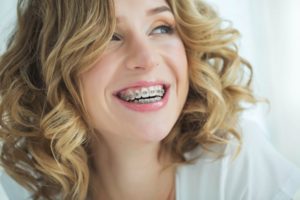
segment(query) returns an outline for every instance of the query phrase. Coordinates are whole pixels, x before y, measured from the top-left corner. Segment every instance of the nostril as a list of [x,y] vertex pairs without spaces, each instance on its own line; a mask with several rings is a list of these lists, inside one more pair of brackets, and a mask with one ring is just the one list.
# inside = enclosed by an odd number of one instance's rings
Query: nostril
[[140,66],[136,66],[133,68],[138,70],[141,69],[145,69],[145,67]]

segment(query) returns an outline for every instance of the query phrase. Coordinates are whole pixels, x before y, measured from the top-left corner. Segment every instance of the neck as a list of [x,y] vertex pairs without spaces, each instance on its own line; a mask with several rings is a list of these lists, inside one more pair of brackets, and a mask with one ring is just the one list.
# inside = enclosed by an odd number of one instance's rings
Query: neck
[[92,190],[92,200],[105,199],[115,200],[119,199],[128,200],[136,199],[151,200],[155,199],[160,200],[169,200],[173,194],[175,185],[175,168],[165,168],[170,162],[170,157],[163,155],[158,160],[158,154],[160,146],[159,142],[155,143],[140,143],[122,140],[102,140],[96,142],[92,145],[93,159],[93,170],[91,173],[91,186],[96,189]]

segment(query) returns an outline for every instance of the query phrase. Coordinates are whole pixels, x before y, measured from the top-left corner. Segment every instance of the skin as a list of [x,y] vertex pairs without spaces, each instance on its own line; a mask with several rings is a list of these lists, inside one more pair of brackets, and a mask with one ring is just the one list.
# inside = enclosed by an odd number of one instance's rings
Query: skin
[[[160,147],[160,141],[167,136],[178,118],[186,100],[188,89],[188,68],[186,55],[183,43],[174,28],[176,24],[174,17],[167,4],[164,0],[115,0],[116,14],[118,22],[114,36],[104,53],[99,57],[99,61],[88,71],[80,76],[83,87],[85,105],[89,114],[98,137],[94,140],[92,145],[94,168],[92,175],[92,185],[96,188],[92,195],[94,199],[121,199],[166,200],[170,194],[174,184],[174,169],[160,171],[171,161],[167,155],[162,160],[158,160],[157,154]],[[170,84],[170,94],[168,103],[160,110],[148,112],[141,112],[130,110],[121,104],[112,93],[138,81],[163,81]],[[147,15],[148,10],[163,6],[165,8]]]

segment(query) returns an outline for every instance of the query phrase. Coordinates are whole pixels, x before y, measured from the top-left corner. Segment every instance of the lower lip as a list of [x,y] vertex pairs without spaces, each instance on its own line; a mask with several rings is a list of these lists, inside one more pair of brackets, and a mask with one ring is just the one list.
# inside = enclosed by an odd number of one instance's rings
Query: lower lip
[[168,88],[165,95],[164,96],[160,101],[152,103],[145,104],[131,103],[127,102],[122,100],[117,97],[114,97],[123,105],[131,110],[139,112],[150,112],[157,111],[163,108],[167,103],[169,98],[170,88]]

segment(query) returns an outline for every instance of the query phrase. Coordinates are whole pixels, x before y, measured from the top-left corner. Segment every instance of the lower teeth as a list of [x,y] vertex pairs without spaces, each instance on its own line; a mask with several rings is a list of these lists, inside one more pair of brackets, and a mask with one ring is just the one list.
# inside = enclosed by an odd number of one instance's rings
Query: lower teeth
[[161,100],[163,98],[159,97],[155,97],[153,98],[143,99],[135,100],[132,102],[137,103],[144,104],[157,102]]

